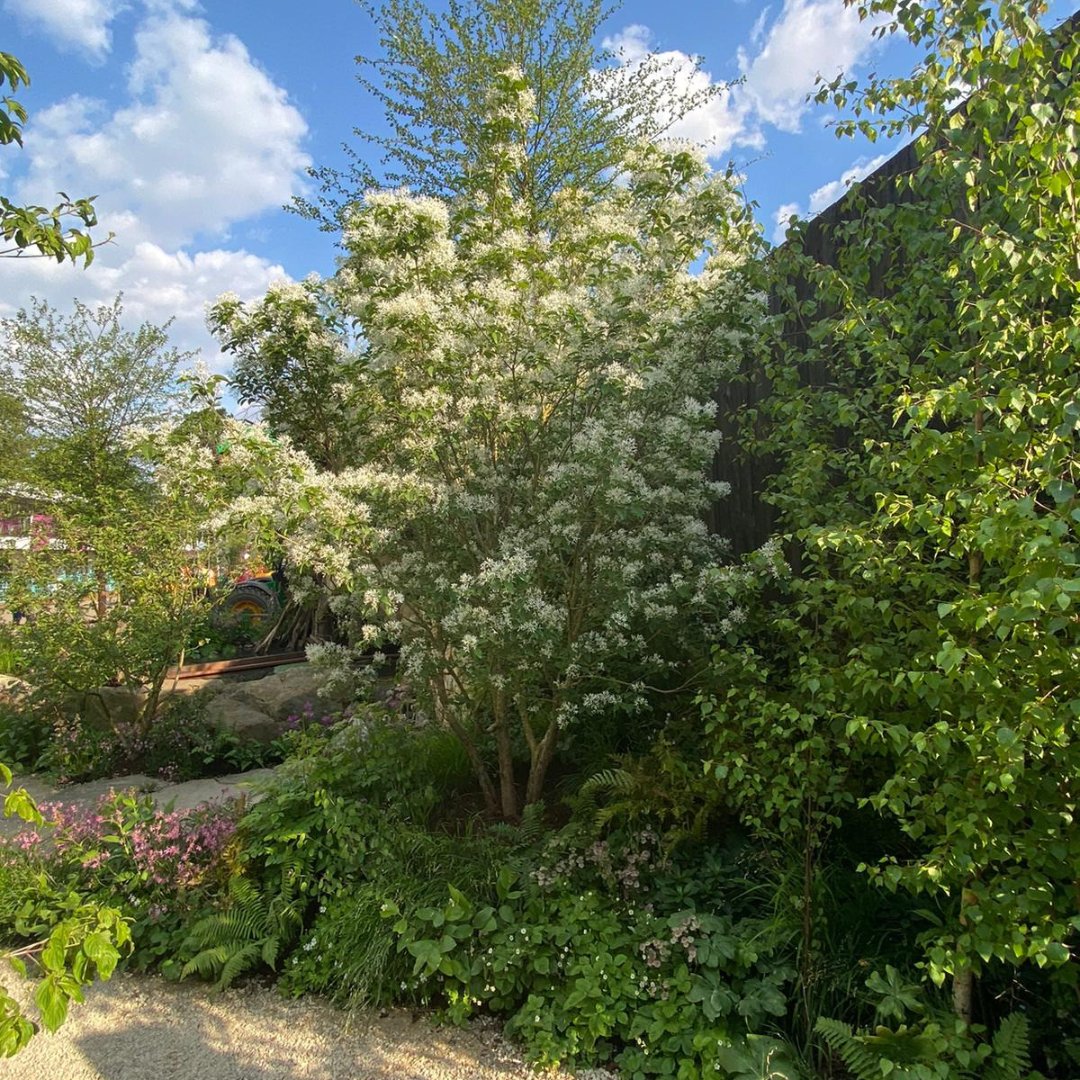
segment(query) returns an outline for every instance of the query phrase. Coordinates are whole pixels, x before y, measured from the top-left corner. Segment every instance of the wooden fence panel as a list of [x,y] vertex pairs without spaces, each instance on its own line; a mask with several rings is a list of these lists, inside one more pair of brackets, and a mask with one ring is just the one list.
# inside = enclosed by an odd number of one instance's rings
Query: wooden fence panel
[[[769,381],[761,367],[749,365],[738,377],[719,385],[713,396],[718,405],[717,424],[722,439],[713,463],[712,478],[730,486],[730,494],[713,505],[708,519],[711,531],[730,540],[734,553],[741,554],[758,548],[775,532],[777,513],[761,496],[778,467],[776,461],[767,455],[748,453],[743,447],[742,433],[747,411],[760,405],[770,393]],[[841,251],[836,234],[860,214],[863,200],[876,207],[911,199],[907,189],[897,187],[897,178],[914,170],[917,160],[914,146],[908,144],[873,173],[807,224],[803,237],[803,249],[819,265],[837,267]],[[784,345],[800,352],[809,346],[807,331],[793,318],[787,318],[782,334]],[[830,376],[825,363],[803,363],[798,370],[804,386],[827,386]],[[881,296],[890,264],[885,263],[873,269],[870,288]],[[794,281],[796,296],[800,302],[813,298],[813,285],[804,279]],[[780,299],[775,292],[769,300],[770,315],[784,315]],[[827,317],[829,312],[821,309],[817,317]]]

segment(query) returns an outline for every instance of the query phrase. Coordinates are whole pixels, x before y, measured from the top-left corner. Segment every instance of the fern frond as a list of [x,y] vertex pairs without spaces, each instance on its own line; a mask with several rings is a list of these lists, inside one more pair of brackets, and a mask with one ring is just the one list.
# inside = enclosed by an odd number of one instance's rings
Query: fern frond
[[850,1025],[839,1021],[827,1018],[819,1018],[815,1026],[815,1031],[822,1035],[830,1050],[840,1058],[856,1080],[880,1080],[882,1074],[879,1056],[874,1053],[854,1034]]
[[264,965],[275,970],[281,943],[276,937],[268,937],[262,944],[261,958]]
[[246,971],[258,961],[260,954],[260,949],[258,943],[249,943],[234,951],[222,966],[216,986],[219,989],[227,989],[235,979]]
[[182,967],[181,978],[186,978],[189,974],[197,973],[201,978],[210,979],[227,960],[229,953],[228,947],[223,946],[212,949],[204,949],[197,954]]
[[[583,783],[577,794],[578,802],[578,812],[584,815],[591,811],[594,829],[601,831],[613,820],[626,812],[629,805],[637,800],[641,793],[642,786],[638,777],[626,769],[613,767],[600,770]],[[600,802],[602,796],[607,796],[609,801],[601,807]]]
[[544,835],[547,829],[544,822],[545,805],[541,800],[525,807],[523,811],[520,824],[517,830],[515,840],[524,845],[532,845],[538,842]]
[[182,970],[181,978],[196,972],[203,978],[217,978],[216,986],[221,989],[228,987],[237,977],[261,962],[274,969],[284,943],[302,927],[302,913],[297,902],[276,895],[270,903],[255,885],[243,878],[232,878],[229,883],[228,909],[208,915],[190,928],[185,946],[198,951]]
[[239,877],[232,877],[229,882],[229,899],[233,909],[241,914],[245,919],[252,920],[265,916],[266,910],[266,903],[260,891],[247,879]]
[[636,777],[625,769],[615,768],[607,768],[595,774],[581,785],[580,794],[588,796],[603,793],[613,793],[624,796],[633,794],[638,786]]
[[1018,1013],[1012,1013],[1002,1021],[992,1039],[992,1054],[990,1064],[986,1073],[986,1080],[1024,1080],[1029,1074],[1031,1064],[1029,1053],[1029,1027],[1026,1018]]

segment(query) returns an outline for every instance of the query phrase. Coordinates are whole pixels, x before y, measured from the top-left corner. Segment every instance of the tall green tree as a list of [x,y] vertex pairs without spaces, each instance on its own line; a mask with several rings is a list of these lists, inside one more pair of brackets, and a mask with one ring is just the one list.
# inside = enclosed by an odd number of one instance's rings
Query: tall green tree
[[[134,704],[137,733],[144,733],[156,719],[168,669],[179,662],[194,628],[210,607],[205,588],[208,521],[225,497],[229,474],[201,437],[200,421],[209,418],[193,414],[188,423],[149,437],[137,448],[147,477],[139,490],[121,489],[91,515],[70,512],[64,500],[57,505],[54,526],[56,543],[32,545],[11,577],[10,597],[29,618],[17,637],[23,674],[33,689],[28,703],[42,722],[56,723],[74,703],[85,702],[101,686],[118,684],[142,694]],[[94,617],[87,611],[87,596],[100,597]]]
[[[42,256],[54,258],[59,262],[82,260],[87,267],[94,258],[94,242],[88,230],[98,224],[92,198],[72,199],[60,192],[61,202],[51,208],[31,204],[20,205],[0,193],[0,257],[19,257]],[[0,145],[22,145],[22,131],[27,118],[25,107],[15,98],[9,94],[0,97]],[[7,52],[0,52],[0,93],[6,86],[13,93],[30,82],[26,69],[17,58]]]
[[[769,660],[759,693],[785,724],[732,769],[730,753],[744,705],[730,698],[717,725],[717,777],[734,798],[778,774],[790,799],[835,808],[853,794],[902,828],[909,843],[869,870],[884,887],[924,895],[941,916],[923,937],[925,970],[937,984],[950,983],[958,1017],[972,1020],[974,979],[1021,964],[1065,968],[1080,941],[1080,836],[1075,827],[1080,769],[1080,580],[1080,405],[1080,171],[1080,84],[1073,76],[1080,54],[1076,20],[1054,32],[1043,28],[1044,4],[962,0],[865,0],[859,10],[913,40],[923,57],[910,77],[824,85],[820,97],[851,109],[840,133],[915,135],[916,163],[890,190],[856,193],[830,237],[836,263],[816,266],[794,239],[778,260],[788,282],[809,279],[811,300],[788,297],[807,347],[782,347],[768,366],[774,392],[764,409],[783,468],[772,489],[785,528],[802,548],[802,570],[768,647],[786,640],[790,653]],[[850,762],[852,780],[838,794],[832,780]]]
[[0,378],[19,409],[31,440],[31,459],[20,466],[25,477],[46,493],[75,499],[83,512],[94,513],[107,505],[117,489],[138,486],[140,475],[132,460],[125,438],[139,426],[156,424],[170,412],[176,401],[175,375],[179,366],[190,355],[168,345],[167,327],[146,323],[134,330],[124,329],[121,295],[111,303],[92,308],[76,299],[71,315],[63,315],[43,300],[32,300],[31,306],[0,322]]
[[18,479],[21,466],[29,459],[30,438],[24,409],[20,400],[8,390],[0,390],[0,461],[5,462],[4,475],[8,482]]
[[298,198],[296,207],[331,232],[341,228],[341,211],[370,188],[405,185],[419,193],[451,199],[466,190],[481,152],[489,106],[488,94],[499,73],[511,67],[519,69],[536,96],[536,109],[510,180],[512,193],[530,207],[535,224],[550,210],[554,193],[566,186],[588,191],[606,187],[621,170],[631,145],[661,139],[680,119],[726,90],[724,84],[693,83],[677,62],[650,55],[627,78],[610,50],[595,45],[605,21],[620,5],[602,0],[453,0],[441,10],[420,0],[391,0],[383,5],[361,0],[379,35],[380,55],[357,57],[359,85],[384,108],[387,135],[357,128],[354,133],[382,160],[372,164],[363,151],[349,150],[353,166],[345,172],[326,167],[312,172],[322,185],[323,199],[315,204]]

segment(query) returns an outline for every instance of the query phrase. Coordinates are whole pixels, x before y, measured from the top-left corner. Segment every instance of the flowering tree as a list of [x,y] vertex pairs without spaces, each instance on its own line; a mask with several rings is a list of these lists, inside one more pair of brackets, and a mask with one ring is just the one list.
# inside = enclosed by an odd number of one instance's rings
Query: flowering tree
[[[331,538],[340,564],[329,576],[345,591],[337,606],[359,626],[358,643],[371,644],[387,634],[401,642],[404,671],[430,712],[462,739],[490,807],[514,818],[522,805],[514,774],[515,742],[529,750],[525,803],[538,800],[561,733],[600,710],[641,710],[648,678],[665,670],[694,607],[704,608],[721,543],[708,535],[702,514],[715,492],[706,479],[716,440],[709,392],[758,319],[742,273],[753,227],[728,177],[712,176],[691,150],[643,148],[626,165],[625,180],[599,200],[572,189],[559,191],[546,229],[531,229],[532,209],[507,182],[521,161],[534,100],[518,71],[501,74],[491,95],[482,156],[471,177],[469,196],[452,203],[399,191],[371,192],[348,215],[344,262],[333,284],[339,304],[363,329],[369,354],[346,371],[370,418],[359,460],[326,487],[332,500],[363,501],[367,527]],[[228,304],[233,334],[274,306],[287,319],[295,308],[279,302],[280,291],[252,308]],[[488,735],[498,767],[489,771]]]

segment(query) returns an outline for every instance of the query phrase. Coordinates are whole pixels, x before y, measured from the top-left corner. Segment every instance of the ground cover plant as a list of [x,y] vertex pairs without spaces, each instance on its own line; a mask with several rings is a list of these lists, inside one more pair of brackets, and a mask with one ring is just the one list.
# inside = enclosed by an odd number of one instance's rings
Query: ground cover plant
[[393,922],[399,945],[414,961],[403,991],[446,1002],[449,1016],[458,1020],[483,1009],[504,1015],[537,1063],[616,1064],[626,1076],[739,1074],[767,1061],[774,1070],[795,1069],[791,1047],[767,1034],[787,1012],[785,988],[794,973],[778,954],[784,951],[751,903],[739,902],[733,863],[705,882],[695,861],[678,865],[658,849],[659,837],[648,829],[632,834],[614,832],[585,844],[564,834],[503,865],[490,903],[477,903],[451,884],[444,902],[404,912],[394,903],[384,905],[383,916]]
[[[117,716],[108,719],[97,709],[88,717],[73,709],[62,711],[43,710],[18,694],[0,705],[0,749],[16,769],[45,774],[57,783],[67,784],[142,773],[171,784],[277,764],[286,753],[290,723],[285,724],[282,737],[265,744],[242,738],[208,716],[205,697],[170,695],[147,728],[129,717]],[[302,714],[291,719],[293,729],[303,726],[308,718]]]
[[225,893],[239,804],[208,805],[192,811],[157,809],[150,796],[132,791],[112,791],[92,806],[60,801],[42,804],[35,826],[5,839],[1,853],[5,868],[3,888],[4,936],[22,943],[50,929],[72,896],[115,912],[125,925],[126,961],[138,967],[161,966],[165,973],[180,973],[176,958],[187,933],[187,926],[218,893]]

